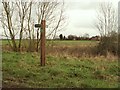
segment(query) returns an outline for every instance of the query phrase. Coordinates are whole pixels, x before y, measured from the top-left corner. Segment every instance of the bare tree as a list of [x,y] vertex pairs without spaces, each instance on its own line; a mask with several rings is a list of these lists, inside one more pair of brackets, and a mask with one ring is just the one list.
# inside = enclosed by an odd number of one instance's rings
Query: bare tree
[[32,37],[31,34],[32,29],[31,31],[31,25],[30,27],[31,23],[30,25],[31,21],[31,17],[32,7],[32,2],[30,2],[30,5],[28,13],[28,24],[27,22],[28,26],[29,38],[29,42],[28,51],[31,51]]
[[118,19],[116,10],[113,6],[112,3],[109,2],[105,3],[102,2],[101,4],[100,2],[98,15],[97,19],[98,21],[95,25],[96,27],[99,31],[101,35],[101,39],[97,47],[98,53],[106,56],[109,54],[107,53],[113,53],[111,54],[117,55],[117,51],[118,47],[117,44],[118,46],[117,42],[118,43],[117,35],[118,25],[117,23]]
[[[10,45],[14,51],[17,51],[17,45],[15,39],[15,35],[16,35],[14,31],[16,30],[13,28],[13,24],[12,19],[13,21],[12,17],[13,19],[14,8],[14,4],[9,2],[2,2],[3,4],[4,12],[2,12],[1,21],[2,25],[4,29],[4,33],[7,38],[8,41]],[[12,42],[12,44],[10,44],[9,37],[10,35],[10,38]],[[8,29],[9,32],[9,36],[8,34],[6,30]],[[7,18],[4,18],[4,14],[6,17]],[[7,25],[6,23],[7,21]],[[11,5],[10,6],[10,4],[11,4]],[[5,19],[2,19],[3,18]]]
[[[18,8],[19,17],[20,23],[20,28],[19,39],[19,43],[18,48],[20,52],[21,45],[21,43],[23,36],[24,26],[25,18],[27,14],[29,7],[31,8],[31,3],[30,3],[19,1],[20,2],[16,2],[16,4]],[[29,27],[29,22],[28,24],[28,29]],[[28,22],[30,20],[29,18]],[[30,10],[31,12],[31,9]]]
[[[52,36],[54,37],[58,31],[60,31],[65,24],[64,9],[64,3],[62,2],[57,2],[57,0],[56,0],[53,2],[45,2],[33,3],[32,1],[30,2],[24,2],[21,0],[14,2],[3,2],[4,13],[1,13],[1,20],[4,31],[5,36],[7,37],[10,45],[13,49],[15,51],[20,51],[23,42],[21,41],[25,38],[28,39],[29,43],[27,48],[31,51],[32,46],[32,41],[35,41],[36,36],[37,38],[37,45],[35,44],[37,48],[37,52],[38,51],[40,39],[40,29],[37,30],[37,34],[34,30],[34,25],[37,20],[37,23],[41,23],[41,20],[46,20],[46,23],[49,28],[47,31],[46,36]],[[15,35],[19,39],[17,44],[15,39],[16,39]],[[11,39],[12,43],[10,42],[9,38]],[[9,33],[6,31],[9,30]],[[7,21],[7,25],[6,23]]]
[[106,36],[110,36],[110,34],[112,31],[116,31],[117,29],[117,16],[116,11],[112,4],[112,3],[109,2],[105,3],[104,4],[103,2],[99,4],[99,9],[97,18],[97,22],[95,23],[95,27],[99,30],[101,37]]
[[[53,39],[54,38],[56,34],[61,28],[61,27],[65,25],[64,9],[64,2],[60,2],[54,1],[56,2],[39,2],[39,4],[37,6],[37,11],[36,12],[38,23],[42,23],[41,22],[42,19],[46,20],[47,25],[49,29],[49,31],[47,31],[47,35],[46,36],[48,37],[52,35],[53,35]],[[40,31],[38,28],[37,33],[37,52],[38,50],[39,43],[40,41]]]

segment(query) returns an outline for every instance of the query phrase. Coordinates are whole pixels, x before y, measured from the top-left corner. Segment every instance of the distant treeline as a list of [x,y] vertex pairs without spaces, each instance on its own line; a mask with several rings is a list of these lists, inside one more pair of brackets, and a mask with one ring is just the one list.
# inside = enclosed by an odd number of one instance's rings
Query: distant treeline
[[94,36],[90,37],[86,36],[80,36],[72,35],[68,35],[68,37],[64,36],[61,34],[60,33],[59,38],[55,38],[55,40],[91,40],[100,41],[100,36]]

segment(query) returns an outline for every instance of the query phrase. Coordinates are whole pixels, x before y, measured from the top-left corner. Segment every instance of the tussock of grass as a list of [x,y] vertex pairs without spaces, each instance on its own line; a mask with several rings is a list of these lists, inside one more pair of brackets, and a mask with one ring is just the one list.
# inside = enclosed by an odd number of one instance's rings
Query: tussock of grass
[[14,87],[18,88],[19,87],[26,87],[39,88],[46,87],[50,88],[61,87],[70,87],[89,88],[114,88],[118,87],[118,69],[119,69],[117,60],[111,60],[111,61],[104,58],[74,58],[66,56],[67,57],[63,56],[57,57],[51,55],[47,55],[46,61],[46,65],[45,67],[41,67],[40,65],[39,54],[37,53],[27,53],[7,52],[3,52],[3,87]]

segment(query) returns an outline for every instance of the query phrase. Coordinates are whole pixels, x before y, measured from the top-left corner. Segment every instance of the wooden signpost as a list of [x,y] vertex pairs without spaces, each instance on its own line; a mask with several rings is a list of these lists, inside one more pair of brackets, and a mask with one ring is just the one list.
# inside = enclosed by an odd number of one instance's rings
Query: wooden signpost
[[41,24],[35,24],[36,29],[37,28],[41,28],[41,36],[40,49],[40,60],[41,62],[40,61],[41,66],[45,66],[45,59],[46,59],[45,55],[46,51],[45,44],[46,41],[45,34],[46,23],[44,19],[43,21],[42,19]]

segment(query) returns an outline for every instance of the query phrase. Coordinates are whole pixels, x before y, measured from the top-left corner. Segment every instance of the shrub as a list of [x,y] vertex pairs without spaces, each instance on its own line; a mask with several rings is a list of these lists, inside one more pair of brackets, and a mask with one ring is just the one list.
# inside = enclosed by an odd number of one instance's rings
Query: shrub
[[97,47],[97,53],[101,55],[105,55],[106,57],[107,53],[110,53],[114,55],[117,55],[118,47],[117,35],[113,34],[115,35],[112,35],[108,37],[102,37],[100,42],[99,43]]

